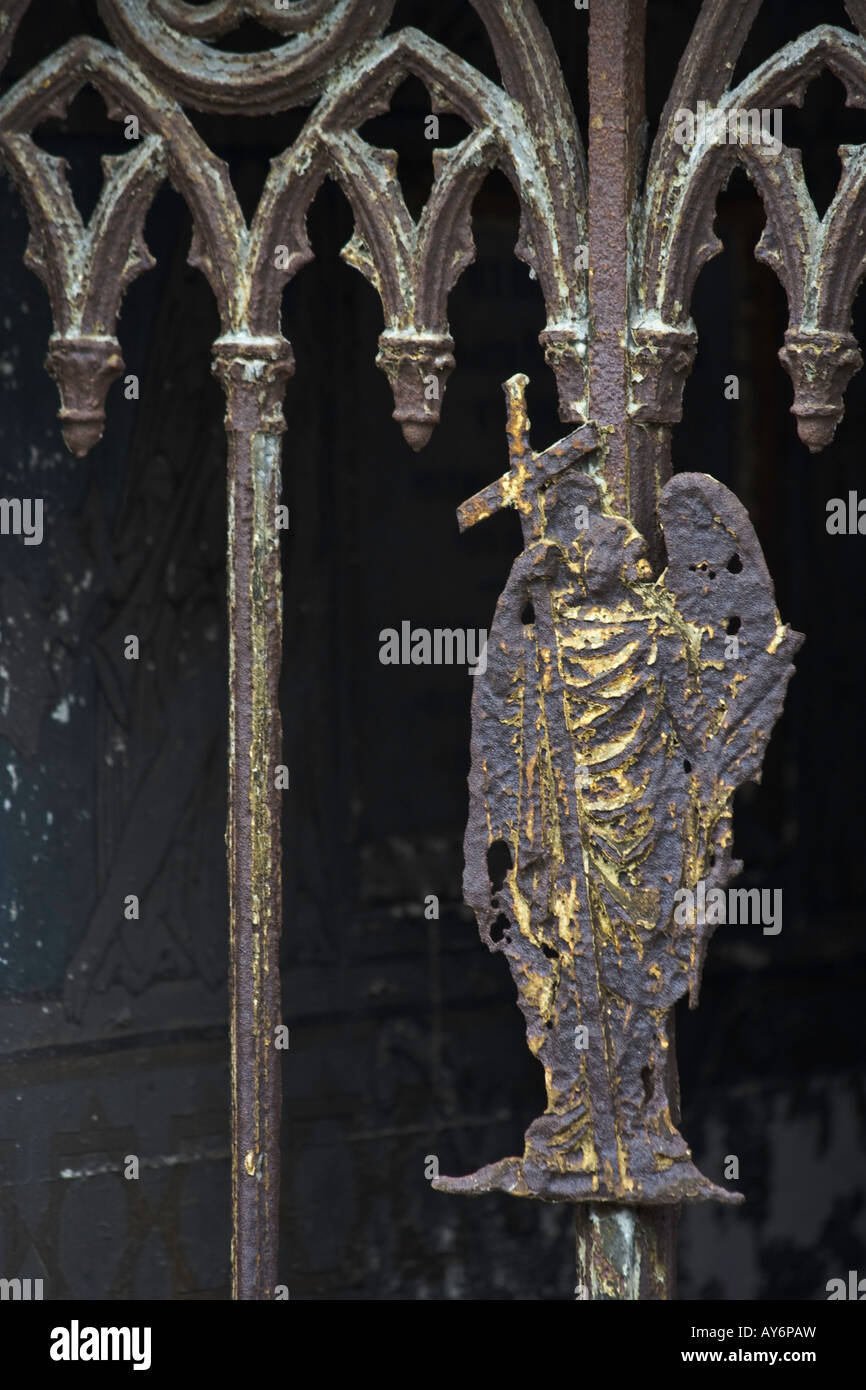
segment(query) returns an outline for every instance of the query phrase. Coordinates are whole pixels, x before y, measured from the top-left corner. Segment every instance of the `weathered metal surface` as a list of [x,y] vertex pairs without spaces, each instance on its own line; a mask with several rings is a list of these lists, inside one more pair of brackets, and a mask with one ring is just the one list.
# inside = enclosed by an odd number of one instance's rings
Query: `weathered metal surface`
[[222,379],[227,400],[229,556],[229,687],[230,815],[227,838],[229,867],[232,1115],[233,1291],[235,1298],[272,1298],[277,1279],[276,1258],[279,1199],[279,1135],[281,1084],[275,1029],[280,1023],[279,939],[281,926],[280,815],[276,770],[280,760],[281,738],[278,692],[282,634],[280,559],[275,517],[280,494],[280,433],[285,429],[281,399],[294,362],[284,341],[222,338],[216,343],[214,369]]
[[629,361],[628,356],[630,245],[643,136],[643,65],[645,0],[624,0],[620,4],[597,7],[589,23],[589,71],[591,110],[589,133],[590,200],[589,215],[590,312],[593,329],[589,350],[591,418],[605,429],[604,466],[615,510],[634,517],[642,530],[648,531],[654,512],[656,489],[653,470],[640,467],[639,452],[646,436],[629,427]]
[[[643,177],[643,0],[594,0],[590,10],[589,167],[554,47],[532,0],[469,0],[490,35],[501,86],[415,28],[385,34],[394,0],[304,0],[283,9],[261,0],[218,0],[204,7],[171,0],[100,0],[99,10],[115,46],[79,37],[40,64],[0,100],[0,156],[23,194],[32,228],[29,262],[47,285],[55,322],[47,363],[59,386],[65,439],[80,456],[100,439],[109,384],[123,369],[115,327],[125,286],[151,263],[141,232],[150,201],[166,175],[190,207],[195,230],[189,259],[208,277],[221,317],[214,365],[226,389],[229,444],[229,581],[232,629],[231,816],[236,1294],[271,1297],[278,1161],[276,1073],[267,1033],[279,1016],[276,945],[279,928],[278,804],[272,775],[278,759],[279,572],[273,511],[279,494],[279,399],[292,356],[279,328],[282,287],[311,257],[305,214],[324,178],[338,180],[352,205],[356,231],[342,254],[378,289],[385,314],[377,361],[392,384],[395,417],[413,449],[425,445],[439,417],[455,351],[447,316],[448,293],[473,256],[471,201],[488,170],[501,168],[518,193],[522,216],[517,249],[542,291],[547,319],[540,340],[557,379],[561,419],[582,427],[537,457],[531,450],[518,385],[511,385],[511,472],[463,506],[464,525],[507,503],[520,510],[527,540],[499,606],[488,676],[476,685],[472,813],[466,885],[487,937],[493,919],[479,806],[513,853],[496,914],[512,915],[512,955],[529,952],[518,972],[533,1047],[547,1066],[552,1108],[526,1151],[488,1184],[547,1197],[639,1204],[720,1195],[691,1165],[667,1108],[677,1083],[664,1020],[677,993],[696,992],[706,933],[670,931],[670,896],[677,885],[729,873],[730,796],[737,783],[759,773],[760,753],[779,710],[795,639],[777,624],[769,581],[746,516],[724,489],[696,474],[670,484],[670,439],[697,344],[688,304],[699,269],[720,247],[711,229],[716,195],[737,162],[747,170],[768,210],[758,254],[783,281],[791,318],[780,356],[792,378],[798,430],[811,450],[827,445],[841,416],[844,387],[862,360],[850,330],[851,305],[866,268],[860,226],[866,162],[862,148],[844,148],[841,187],[823,219],[816,215],[795,149],[676,142],[674,113],[706,99],[725,112],[799,102],[810,80],[827,67],[845,83],[851,104],[866,105],[866,5],[847,3],[858,34],[825,24],[787,45],[732,89],[730,79],[761,0],[705,0],[680,66]],[[453,148],[434,150],[434,186],[420,218],[410,217],[397,177],[396,152],[372,148],[357,132],[409,75],[427,85],[433,110],[459,113],[471,133]],[[86,227],[71,197],[62,162],[38,149],[31,132],[91,82],[116,118],[141,121],[128,155],[105,161],[105,188]],[[227,173],[181,108],[259,115],[316,102],[296,142],[273,162],[254,216],[246,223]],[[212,47],[246,16],[285,39],[274,48],[241,55]],[[723,623],[736,613],[754,653],[736,671],[717,654]],[[638,1213],[630,1246],[656,1269],[671,1239]],[[575,1058],[566,1031],[585,1008],[608,1052]],[[5,59],[28,0],[9,0],[0,19],[0,59]],[[591,1216],[584,1249],[620,1249],[604,1211]],[[656,1297],[666,1278],[643,1284],[623,1267],[609,1287]],[[602,724],[626,761],[611,779],[598,741]],[[566,523],[572,497],[595,518],[583,540]],[[514,605],[527,592],[539,617],[524,625]],[[715,551],[731,545],[745,569],[734,575]],[[643,538],[647,554],[639,569],[623,570]],[[670,565],[664,574],[659,518],[666,525]],[[688,775],[670,750],[688,746]],[[632,706],[644,723],[628,733]],[[580,665],[590,646],[598,669]]]
[[676,1262],[676,1240],[678,1208],[586,1204],[575,1206],[575,1298],[592,1301],[636,1300],[661,1301],[673,1297]]
[[[28,211],[31,233],[24,262],[41,277],[50,297],[55,331],[50,341],[46,366],[59,385],[64,439],[72,452],[82,457],[100,440],[104,426],[104,402],[110,384],[124,368],[115,328],[124,291],[137,275],[154,264],[143,241],[143,222],[153,197],[165,174],[160,140],[145,135],[128,157],[102,157],[105,181],[98,204],[86,229],[67,184],[65,162],[42,151],[26,132],[47,117],[61,115],[82,83],[81,69],[57,55],[43,63],[0,104],[0,147],[7,169],[15,179]],[[86,58],[85,50],[73,51],[76,57]]]
[[3,10],[0,14],[0,70],[6,64],[15,36],[18,25],[29,5],[31,0],[4,0]]
[[[232,0],[208,5],[206,11],[177,0],[99,0],[100,13],[115,43],[158,77],[165,90],[196,109],[266,115],[315,100],[330,74],[349,52],[385,29],[395,0],[313,0],[279,9],[269,0]],[[289,35],[286,42],[274,49],[244,55],[214,49],[206,40],[227,33],[248,15],[275,31]]]
[[[732,4],[706,0],[678,70],[650,158],[636,239],[635,335],[649,332],[676,353],[695,331],[688,317],[692,290],[701,267],[722,248],[712,229],[717,194],[738,162],[744,167],[764,203],[768,223],[755,252],[778,276],[788,297],[789,327],[779,355],[794,384],[793,411],[801,439],[813,453],[829,445],[842,414],[844,389],[863,360],[850,330],[853,300],[866,268],[861,230],[866,154],[862,145],[840,148],[843,170],[837,193],[823,219],[818,216],[804,179],[800,151],[783,145],[779,151],[759,143],[717,144],[699,138],[692,145],[676,143],[676,110],[696,110],[698,100],[709,102],[727,122],[731,113],[802,105],[807,87],[824,70],[832,71],[846,87],[849,105],[866,105],[866,10],[861,2],[846,4],[858,34],[824,23],[789,43],[732,88],[729,82],[761,0],[737,0]],[[688,370],[685,363],[677,372],[680,391]]]
[[[731,859],[731,802],[736,787],[759,776],[762,757],[782,704],[800,637],[781,624],[757,537],[742,506],[725,487],[703,474],[680,474],[665,485],[658,504],[669,558],[665,572],[654,581],[641,534],[606,501],[604,486],[573,467],[577,451],[557,446],[549,455],[516,458],[513,504],[522,514],[525,542],[497,606],[488,643],[487,672],[475,678],[464,893],[487,947],[506,956],[517,990],[530,1048],[544,1068],[548,1109],[528,1128],[524,1156],[491,1164],[467,1178],[438,1178],[440,1191],[476,1193],[497,1190],[554,1201],[586,1199],[646,1204],[713,1198],[740,1201],[699,1174],[671,1116],[667,1077],[668,1011],[685,992],[696,1005],[704,954],[714,926],[700,919],[678,922],[679,889],[721,888],[742,866]],[[528,429],[512,385],[512,437],[525,441]],[[736,630],[739,652],[731,659],[728,634]]]

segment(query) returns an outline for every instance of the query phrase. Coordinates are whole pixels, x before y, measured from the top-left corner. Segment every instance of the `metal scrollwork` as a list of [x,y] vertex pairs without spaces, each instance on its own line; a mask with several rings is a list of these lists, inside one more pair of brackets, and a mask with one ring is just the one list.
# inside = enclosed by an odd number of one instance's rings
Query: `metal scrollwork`
[[[100,0],[100,12],[114,43],[149,70],[179,100],[201,110],[265,115],[312,102],[321,92],[332,69],[361,44],[383,32],[396,0],[337,0],[278,8],[258,0],[211,5],[201,9],[166,0],[152,6],[145,0]],[[226,34],[247,14],[290,37],[285,44],[252,54],[238,54],[212,48],[205,40]]]

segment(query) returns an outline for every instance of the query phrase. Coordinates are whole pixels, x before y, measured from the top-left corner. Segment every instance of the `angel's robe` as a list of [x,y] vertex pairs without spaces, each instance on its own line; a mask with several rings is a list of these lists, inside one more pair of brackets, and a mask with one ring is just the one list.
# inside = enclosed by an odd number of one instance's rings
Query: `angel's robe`
[[[501,946],[513,971],[532,1049],[546,1070],[548,1109],[528,1130],[524,1168],[603,1176],[606,1187],[629,1186],[632,1165],[643,1171],[665,1169],[688,1150],[671,1122],[665,1083],[667,1010],[688,987],[694,935],[673,925],[674,895],[682,879],[687,846],[691,780],[681,738],[666,702],[666,674],[678,669],[689,680],[688,639],[671,603],[641,604],[641,587],[615,584],[600,603],[584,594],[579,559],[553,540],[532,544],[517,562],[506,586],[488,647],[488,660],[504,667],[490,672],[491,686],[504,694],[504,708],[521,706],[519,774],[520,834],[515,871],[499,893],[499,906],[521,923],[520,938],[507,932]],[[534,617],[516,670],[509,644],[497,639],[514,628],[514,614],[525,607],[528,592]]]

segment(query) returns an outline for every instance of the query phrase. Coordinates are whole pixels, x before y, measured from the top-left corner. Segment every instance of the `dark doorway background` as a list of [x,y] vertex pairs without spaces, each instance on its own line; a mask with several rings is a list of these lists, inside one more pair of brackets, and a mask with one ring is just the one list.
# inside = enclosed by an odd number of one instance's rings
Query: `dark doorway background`
[[[205,281],[185,264],[190,222],[179,197],[163,190],[146,223],[157,267],[131,287],[120,324],[127,371],[140,377],[139,401],[112,387],[105,438],[83,462],[66,453],[55,418],[57,392],[42,367],[50,326],[45,292],[22,263],[27,228],[16,192],[3,180],[0,197],[4,275],[0,284],[3,492],[45,498],[44,545],[0,544],[0,1276],[44,1276],[47,1298],[223,1298],[228,1296],[228,1109],[226,1020],[224,486],[221,395],[208,366],[217,319]],[[477,257],[450,299],[457,360],[437,432],[418,456],[401,440],[386,380],[373,365],[382,312],[371,288],[337,256],[352,231],[347,203],[328,183],[308,219],[317,259],[287,288],[283,323],[299,364],[286,394],[283,475],[292,528],[284,542],[285,630],[282,707],[291,789],[284,802],[284,1017],[291,1030],[285,1061],[281,1275],[293,1299],[570,1299],[574,1284],[569,1210],[494,1197],[471,1201],[434,1194],[424,1176],[430,1155],[453,1174],[516,1151],[544,1096],[503,960],[486,953],[460,897],[472,678],[459,668],[381,666],[379,631],[408,619],[417,626],[486,628],[520,540],[516,519],[504,514],[460,538],[454,508],[505,467],[503,380],[524,370],[536,447],[563,434],[537,335],[545,323],[540,292],[514,254],[519,207],[505,179],[492,175],[474,205]],[[701,273],[693,308],[701,343],[674,446],[675,467],[712,472],[747,504],[767,554],[782,616],[807,636],[761,784],[740,793],[734,832],[747,886],[783,889],[783,932],[722,928],[710,948],[699,1011],[677,1017],[685,1133],[704,1172],[721,1181],[727,1156],[738,1156],[744,1208],[693,1208],[682,1217],[679,1297],[824,1299],[826,1280],[866,1266],[864,1191],[864,786],[861,739],[866,631],[862,538],[826,535],[826,501],[861,487],[866,371],[853,379],[835,444],[813,459],[796,438],[789,382],[776,357],[787,319],[783,291],[753,256],[764,212],[740,174],[720,197],[717,227],[726,250]],[[784,118],[784,139],[803,148],[807,178],[822,213],[838,176],[837,145],[866,140],[866,114],[844,108],[843,88],[826,76]],[[245,210],[254,205],[270,158],[295,137],[304,112],[271,119],[191,118],[230,169]],[[99,193],[99,155],[125,147],[96,94],[86,89],[64,120],[41,128],[40,144],[69,158],[76,195],[87,209]],[[364,136],[397,150],[409,207],[423,203],[433,174],[424,88],[409,81]],[[4,80],[15,80],[74,33],[104,34],[91,0],[36,1],[22,24]],[[415,23],[495,78],[491,50],[467,0],[397,0],[393,28]],[[651,134],[699,4],[650,0],[646,63]],[[766,0],[739,71],[813,24],[846,21],[841,2]],[[541,0],[585,134],[586,16],[557,0]],[[65,971],[103,930],[104,894],[140,892],[141,921],[116,920],[89,991],[63,997]],[[127,632],[142,634],[142,661],[123,662],[120,643]],[[442,120],[441,142],[460,139],[460,122]],[[121,1173],[128,1154],[141,1158],[137,1182]],[[440,919],[424,919],[426,895],[439,897]],[[725,399],[725,377],[738,375],[739,400]],[[854,330],[866,342],[862,294]]]

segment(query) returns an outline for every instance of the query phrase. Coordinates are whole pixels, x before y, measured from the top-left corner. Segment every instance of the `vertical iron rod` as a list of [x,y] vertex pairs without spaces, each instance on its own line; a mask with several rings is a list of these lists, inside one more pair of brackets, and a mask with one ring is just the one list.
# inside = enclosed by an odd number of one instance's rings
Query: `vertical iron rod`
[[[590,417],[605,435],[603,471],[614,510],[630,516],[647,538],[654,533],[658,480],[655,467],[646,468],[646,433],[629,421],[630,389],[629,330],[631,245],[630,238],[643,151],[645,118],[644,83],[646,0],[593,0],[589,13],[589,189]],[[678,1207],[663,1210],[598,1203],[576,1206],[577,1296],[592,1299],[665,1299],[672,1296]]]
[[277,770],[281,755],[281,729],[278,696],[282,635],[280,558],[276,514],[280,493],[280,434],[285,427],[280,402],[293,365],[289,345],[280,339],[224,338],[216,342],[214,368],[225,386],[228,442],[228,574],[230,711],[228,857],[230,908],[230,994],[232,1094],[232,1295],[242,1301],[274,1298],[277,1253],[281,1082],[275,1031],[281,1020],[279,941],[281,921],[280,804]]

